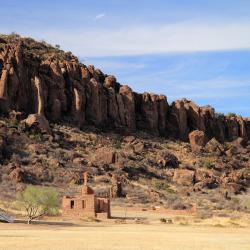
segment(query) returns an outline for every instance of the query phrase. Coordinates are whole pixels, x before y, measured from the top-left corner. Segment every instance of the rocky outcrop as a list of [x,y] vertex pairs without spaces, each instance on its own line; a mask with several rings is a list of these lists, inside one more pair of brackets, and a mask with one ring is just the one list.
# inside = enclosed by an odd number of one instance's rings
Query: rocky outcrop
[[178,100],[169,105],[165,96],[148,93],[139,94],[134,92],[126,85],[119,84],[114,76],[105,74],[100,70],[91,65],[87,66],[79,63],[77,58],[69,52],[66,53],[51,46],[28,39],[17,37],[11,38],[3,38],[0,42],[4,44],[4,49],[0,51],[0,113],[6,115],[12,112],[20,112],[27,116],[31,114],[41,115],[49,121],[55,122],[66,121],[80,127],[90,124],[101,128],[117,130],[130,133],[139,130],[145,131],[153,135],[159,135],[181,140],[188,141],[188,134],[195,130],[203,131],[208,140],[214,138],[220,142],[231,141],[239,137],[250,140],[250,121],[239,117],[231,117],[217,116],[211,106],[200,107],[191,101],[186,99]]

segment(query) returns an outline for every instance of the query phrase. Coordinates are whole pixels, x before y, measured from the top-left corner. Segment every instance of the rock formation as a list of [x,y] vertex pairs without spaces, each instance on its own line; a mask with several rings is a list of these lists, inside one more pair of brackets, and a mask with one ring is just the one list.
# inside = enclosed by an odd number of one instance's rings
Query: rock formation
[[36,114],[53,122],[67,121],[80,128],[87,124],[108,129],[119,129],[119,131],[134,132],[140,130],[145,131],[153,135],[160,135],[187,141],[189,133],[195,130],[202,131],[208,140],[214,138],[221,143],[241,137],[250,140],[250,120],[237,117],[217,116],[211,106],[200,107],[191,101],[185,99],[176,101],[169,105],[165,96],[148,93],[139,94],[134,92],[126,85],[119,84],[114,76],[104,74],[101,70],[97,69],[93,66],[86,66],[78,62],[78,59],[69,52],[64,52],[46,44],[37,42],[29,38],[11,37],[5,36],[1,39],[0,62],[0,114],[5,115],[15,112],[21,112],[27,116],[31,114]]

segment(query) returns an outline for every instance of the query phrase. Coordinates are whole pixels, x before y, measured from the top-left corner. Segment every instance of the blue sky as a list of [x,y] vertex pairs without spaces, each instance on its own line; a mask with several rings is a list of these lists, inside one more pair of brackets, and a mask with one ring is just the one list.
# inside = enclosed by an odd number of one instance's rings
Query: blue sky
[[31,0],[20,1],[14,0],[0,0],[1,21],[0,26],[0,33],[9,33],[14,31],[25,36],[30,36],[40,40],[44,39],[53,44],[60,44],[62,49],[70,50],[80,58],[85,64],[94,64],[105,72],[116,75],[119,82],[130,85],[134,90],[139,92],[148,91],[165,94],[170,102],[176,99],[184,97],[191,99],[200,105],[210,104],[219,112],[234,112],[244,116],[250,116],[250,0],[244,0],[104,0],[72,0],[68,1],[48,0],[39,1]]

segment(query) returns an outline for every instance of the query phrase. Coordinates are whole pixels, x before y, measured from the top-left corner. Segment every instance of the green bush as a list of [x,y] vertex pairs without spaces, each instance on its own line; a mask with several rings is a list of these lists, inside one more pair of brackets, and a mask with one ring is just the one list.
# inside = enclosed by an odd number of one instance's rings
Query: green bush
[[58,213],[59,204],[58,193],[54,188],[41,188],[33,186],[28,186],[23,192],[19,192],[17,195],[17,200],[20,204],[25,210],[27,214],[27,222],[28,224],[35,219],[37,219],[45,215],[54,215]]

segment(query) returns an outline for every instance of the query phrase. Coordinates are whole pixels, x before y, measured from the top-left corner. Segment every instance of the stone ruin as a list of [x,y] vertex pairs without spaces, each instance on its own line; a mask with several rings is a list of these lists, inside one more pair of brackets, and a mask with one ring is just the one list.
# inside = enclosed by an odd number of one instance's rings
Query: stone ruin
[[79,194],[74,196],[64,196],[62,202],[62,215],[68,217],[75,217],[79,218],[88,217],[94,217],[109,218],[111,217],[110,204],[110,199],[108,198],[104,198],[96,196],[94,190],[90,187],[88,186],[87,181],[88,177],[86,171],[84,174],[84,183]]

